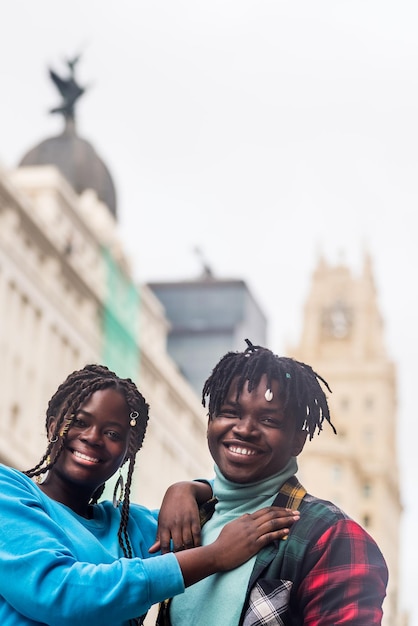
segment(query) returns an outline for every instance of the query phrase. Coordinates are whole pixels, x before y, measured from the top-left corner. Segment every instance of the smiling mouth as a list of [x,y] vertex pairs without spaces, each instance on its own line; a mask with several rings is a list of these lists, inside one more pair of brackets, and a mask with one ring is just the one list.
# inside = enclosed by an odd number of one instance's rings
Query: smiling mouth
[[229,450],[230,451],[236,454],[244,456],[254,456],[258,455],[258,452],[252,449],[249,449],[245,447],[240,446],[236,446],[230,445],[231,446],[227,446]]
[[75,450],[71,450],[72,454],[78,458],[88,461],[92,463],[100,463],[100,459],[94,458],[84,454]]

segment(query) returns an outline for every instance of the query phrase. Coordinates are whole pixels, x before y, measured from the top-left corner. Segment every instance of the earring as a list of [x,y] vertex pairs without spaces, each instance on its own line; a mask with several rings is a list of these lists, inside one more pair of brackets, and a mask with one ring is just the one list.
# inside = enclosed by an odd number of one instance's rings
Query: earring
[[135,411],[132,411],[130,414],[130,425],[131,427],[135,427],[139,416],[139,412]]
[[[38,474],[35,478],[35,480],[36,484],[40,485],[44,483],[47,479],[49,473],[49,469],[47,471],[41,474]],[[50,465],[51,463],[51,458],[49,454],[46,459],[46,466]]]
[[[119,476],[116,482],[113,493],[113,506],[114,508],[118,508],[123,499],[124,489],[124,483],[123,476],[120,468],[119,471]],[[119,491],[119,496],[118,493],[118,489]]]

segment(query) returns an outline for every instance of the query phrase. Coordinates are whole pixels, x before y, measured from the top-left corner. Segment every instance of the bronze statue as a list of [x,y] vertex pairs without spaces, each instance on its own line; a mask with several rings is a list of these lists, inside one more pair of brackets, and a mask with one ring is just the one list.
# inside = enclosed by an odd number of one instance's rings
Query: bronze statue
[[63,103],[61,105],[50,110],[51,113],[60,113],[64,115],[66,121],[70,120],[74,121],[75,104],[79,97],[85,92],[85,88],[81,87],[77,82],[75,78],[75,67],[80,58],[80,54],[74,58],[66,61],[70,71],[70,76],[66,79],[59,76],[56,72],[49,68],[49,73],[50,77],[59,91],[63,99]]

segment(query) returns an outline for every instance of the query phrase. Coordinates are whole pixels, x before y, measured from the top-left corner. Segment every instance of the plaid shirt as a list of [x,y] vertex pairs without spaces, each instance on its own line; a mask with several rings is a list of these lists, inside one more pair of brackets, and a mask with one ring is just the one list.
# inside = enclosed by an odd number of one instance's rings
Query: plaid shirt
[[[384,559],[374,540],[362,528],[335,505],[307,494],[296,478],[292,477],[280,490],[273,505],[301,510],[300,520],[293,525],[287,540],[273,543],[259,552],[250,578],[239,626],[333,626],[346,624],[352,626],[377,626],[381,624],[382,614],[382,603],[386,593],[388,574]],[[208,520],[213,513],[216,500],[212,499],[201,510],[202,523]],[[158,625],[166,626],[170,624],[168,617],[169,607],[167,603],[161,610]]]

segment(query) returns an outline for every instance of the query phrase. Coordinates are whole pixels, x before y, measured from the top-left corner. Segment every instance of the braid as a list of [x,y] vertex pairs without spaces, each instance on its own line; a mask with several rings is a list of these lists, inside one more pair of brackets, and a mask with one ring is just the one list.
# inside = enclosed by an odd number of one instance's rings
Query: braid
[[[121,521],[118,533],[119,543],[123,549],[124,555],[128,558],[132,558],[132,548],[130,542],[127,528],[128,524],[129,516],[130,494],[133,474],[135,463],[135,454],[133,450],[129,449],[128,452],[129,463],[124,492],[124,496],[121,511]],[[131,439],[129,448],[134,445]]]
[[[142,446],[148,422],[148,412],[149,406],[133,381],[129,378],[124,379],[119,377],[105,366],[96,364],[89,364],[82,369],[72,372],[59,387],[48,403],[46,415],[46,428],[48,433],[51,418],[55,418],[55,427],[44,455],[35,467],[25,472],[28,477],[35,477],[44,474],[54,466],[65,446],[68,431],[79,410],[95,391],[104,389],[113,388],[124,396],[130,413],[137,412],[138,416],[135,426],[131,426],[127,452],[124,462],[129,461],[127,480],[121,514],[121,520],[118,532],[118,538],[125,557],[132,558],[132,551],[127,530],[129,517],[130,494],[136,454]],[[106,487],[103,483],[93,494],[90,503],[95,505]],[[51,460],[52,451],[54,455]]]
[[331,421],[327,398],[321,386],[320,381],[331,394],[329,384],[308,365],[291,358],[277,356],[267,348],[255,346],[246,338],[247,347],[244,352],[228,352],[220,360],[203,386],[202,397],[202,404],[206,408],[206,398],[209,398],[208,413],[210,417],[217,414],[225,400],[233,380],[237,380],[236,401],[247,383],[249,393],[259,385],[263,375],[267,376],[268,387],[271,388],[273,380],[278,380],[283,409],[296,417],[297,427],[307,431],[311,441],[316,431],[321,432],[324,419],[329,423],[336,435],[336,430]]

